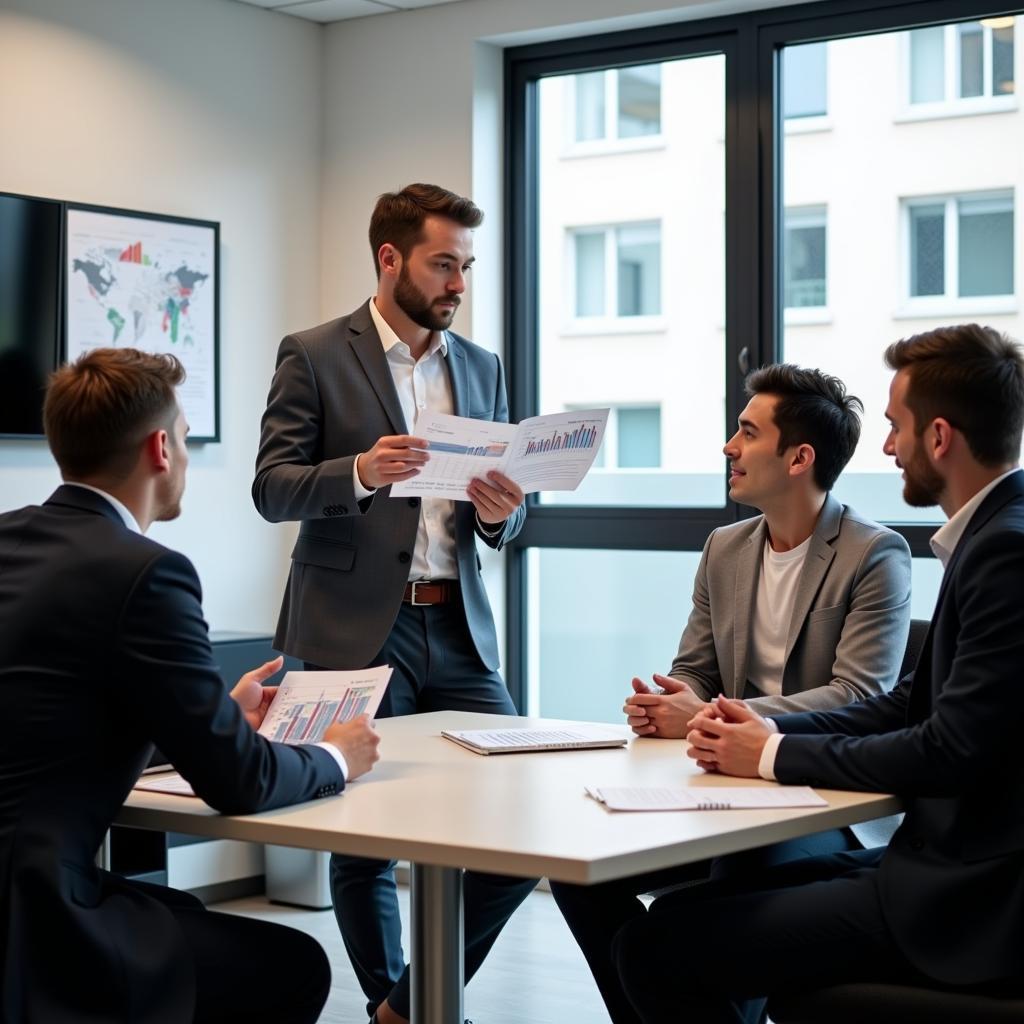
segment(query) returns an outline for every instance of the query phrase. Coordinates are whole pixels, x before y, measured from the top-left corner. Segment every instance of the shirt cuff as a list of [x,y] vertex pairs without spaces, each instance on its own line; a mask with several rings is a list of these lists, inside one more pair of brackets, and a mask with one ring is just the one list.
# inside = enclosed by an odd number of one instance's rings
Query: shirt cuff
[[505,521],[495,524],[485,524],[476,513],[476,522],[479,529],[484,535],[491,538],[499,536],[505,528]]
[[758,773],[761,778],[771,781],[777,781],[774,769],[778,748],[784,738],[783,734],[776,731],[767,738],[758,765]]
[[325,750],[330,754],[337,764],[342,773],[344,780],[348,782],[348,769],[346,759],[339,749],[334,744],[327,742],[321,742],[312,745]]
[[375,489],[369,489],[364,486],[360,479],[357,468],[358,456],[353,461],[353,482],[356,501],[360,502],[370,497],[375,493]]

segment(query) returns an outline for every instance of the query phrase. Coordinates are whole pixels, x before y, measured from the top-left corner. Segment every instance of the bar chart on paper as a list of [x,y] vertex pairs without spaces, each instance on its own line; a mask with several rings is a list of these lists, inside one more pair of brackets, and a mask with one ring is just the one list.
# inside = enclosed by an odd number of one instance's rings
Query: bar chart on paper
[[391,670],[386,666],[359,672],[291,672],[286,675],[260,729],[261,734],[273,741],[294,744],[319,742],[331,724],[348,722],[362,714],[374,715],[379,707]]

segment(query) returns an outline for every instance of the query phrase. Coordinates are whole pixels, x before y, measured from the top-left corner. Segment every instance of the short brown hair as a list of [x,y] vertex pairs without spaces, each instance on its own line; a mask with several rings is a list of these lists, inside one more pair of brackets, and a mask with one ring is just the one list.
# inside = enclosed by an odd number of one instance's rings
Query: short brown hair
[[128,475],[135,465],[140,444],[152,430],[171,427],[179,409],[174,389],[185,380],[185,369],[175,356],[150,354],[131,348],[96,348],[55,372],[50,378],[43,409],[45,432],[52,452],[65,479],[107,474],[120,478]]
[[764,394],[776,396],[778,400],[773,412],[773,420],[780,433],[777,452],[780,456],[789,448],[806,443],[814,449],[813,480],[822,491],[829,492],[854,453],[860,437],[863,404],[859,398],[847,394],[846,386],[840,379],[816,369],[803,368],[792,364],[771,364],[751,372],[745,380],[746,395]]
[[413,183],[396,192],[382,194],[378,199],[370,220],[369,237],[376,274],[380,276],[378,254],[382,245],[390,242],[405,258],[413,247],[422,240],[424,220],[431,215],[448,218],[467,228],[477,228],[483,221],[483,212],[469,199],[436,185],[420,183]]
[[913,414],[916,434],[920,436],[928,424],[937,418],[943,418],[962,433],[974,458],[984,466],[993,467],[1015,462],[1019,457],[1024,416],[1024,358],[1020,345],[995,329],[974,324],[939,328],[894,342],[885,351],[886,364],[895,371],[908,370],[909,380],[905,402]]

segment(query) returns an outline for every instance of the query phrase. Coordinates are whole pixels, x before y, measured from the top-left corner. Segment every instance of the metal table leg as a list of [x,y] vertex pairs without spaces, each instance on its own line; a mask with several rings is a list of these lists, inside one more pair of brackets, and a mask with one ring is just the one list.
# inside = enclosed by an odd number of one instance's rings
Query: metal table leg
[[464,955],[462,871],[458,869],[414,864],[411,871],[411,913],[412,935],[411,958],[411,1002],[412,1024],[463,1024]]

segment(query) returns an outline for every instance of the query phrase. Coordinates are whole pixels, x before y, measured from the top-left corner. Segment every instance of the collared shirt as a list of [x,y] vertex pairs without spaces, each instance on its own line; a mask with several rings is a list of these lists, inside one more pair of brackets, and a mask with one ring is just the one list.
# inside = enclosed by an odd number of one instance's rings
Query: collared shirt
[[80,482],[65,480],[64,485],[81,488],[92,492],[104,498],[118,513],[127,528],[133,532],[141,534],[143,532],[132,512],[120,501],[112,495],[94,486]]
[[[73,481],[64,481],[65,485],[81,488],[92,492],[104,498],[118,513],[127,528],[133,532],[141,534],[143,532],[133,514],[125,505],[112,495],[91,485]],[[313,744],[326,750],[337,764],[345,780],[348,780],[348,769],[346,759],[339,749],[330,742]]]
[[[989,493],[1004,480],[1013,474],[1021,471],[1019,467],[1015,467],[1009,471],[1001,475],[980,490],[969,500],[944,524],[931,537],[929,543],[934,554],[945,569],[971,519]],[[778,749],[784,738],[774,721],[766,719],[768,725],[774,732],[767,739],[759,761],[758,772],[761,777],[770,780],[775,780],[774,766]]]
[[[371,316],[381,340],[405,419],[408,432],[414,434],[416,422],[421,411],[452,414],[454,410],[450,380],[445,360],[449,348],[445,332],[433,332],[427,351],[419,360],[414,359],[408,345],[402,342],[377,309],[375,301],[371,300],[369,306]],[[452,500],[423,497],[420,502],[420,512],[413,557],[410,564],[409,579],[458,579],[454,524],[455,504]],[[362,500],[374,493],[362,485],[354,466],[353,474],[356,499]]]

